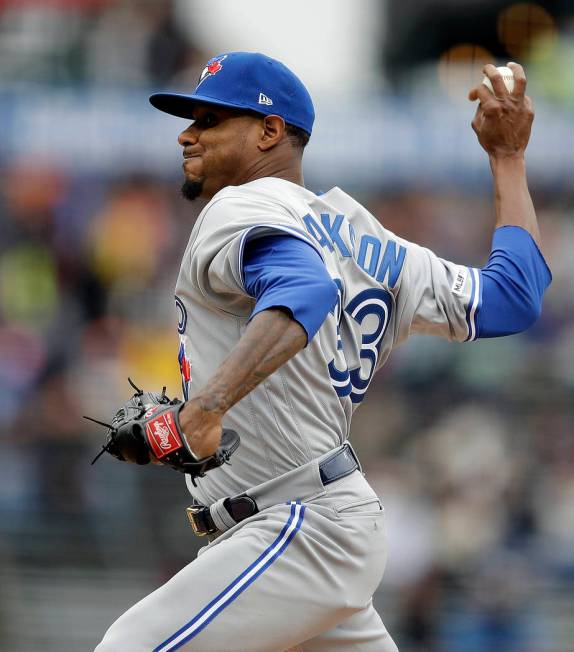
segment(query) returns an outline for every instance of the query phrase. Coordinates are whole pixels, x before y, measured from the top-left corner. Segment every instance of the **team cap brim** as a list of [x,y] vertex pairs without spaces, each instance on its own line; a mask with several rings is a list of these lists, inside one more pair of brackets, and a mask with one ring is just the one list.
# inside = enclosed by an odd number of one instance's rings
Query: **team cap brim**
[[193,119],[193,111],[197,103],[203,103],[244,110],[254,111],[252,107],[243,104],[224,101],[199,94],[188,95],[173,93],[155,93],[150,96],[149,100],[152,105],[159,110],[172,115],[183,118]]

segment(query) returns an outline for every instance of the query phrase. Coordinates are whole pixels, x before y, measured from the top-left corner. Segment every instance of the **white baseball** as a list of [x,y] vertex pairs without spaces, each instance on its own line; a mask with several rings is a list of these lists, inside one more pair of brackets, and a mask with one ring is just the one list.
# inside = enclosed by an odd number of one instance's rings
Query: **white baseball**
[[[510,94],[514,90],[514,79],[513,72],[509,67],[502,66],[496,68],[501,75],[507,90]],[[494,93],[491,81],[486,75],[481,82],[490,90],[490,91]]]

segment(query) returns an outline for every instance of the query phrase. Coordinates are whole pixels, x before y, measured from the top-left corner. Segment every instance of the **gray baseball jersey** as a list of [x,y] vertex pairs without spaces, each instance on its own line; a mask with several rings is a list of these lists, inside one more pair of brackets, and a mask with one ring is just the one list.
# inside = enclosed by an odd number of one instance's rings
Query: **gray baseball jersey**
[[[176,290],[181,342],[179,356],[186,399],[201,388],[241,337],[256,301],[245,292],[242,276],[242,253],[248,239],[285,232],[304,240],[317,250],[340,291],[337,303],[309,344],[228,412],[224,424],[241,434],[241,444],[229,464],[210,472],[189,489],[196,500],[208,506],[221,534],[176,576],[124,613],[108,630],[96,652],[120,652],[195,650],[203,652],[346,652],[398,652],[372,604],[372,595],[382,578],[386,560],[384,509],[363,475],[356,471],[329,484],[322,481],[319,466],[348,438],[352,413],[363,399],[374,372],[383,365],[393,347],[415,332],[430,333],[458,340],[472,339],[476,331],[473,321],[480,295],[477,272],[437,258],[432,252],[398,238],[383,227],[367,210],[338,188],[320,196],[282,179],[266,178],[219,192],[200,214],[185,252]],[[238,523],[229,520],[222,498],[246,491],[256,502],[260,512]]]
[[242,439],[231,465],[214,470],[189,489],[199,502],[209,505],[224,496],[233,495],[286,472],[324,454],[344,442],[349,435],[352,413],[363,399],[373,375],[384,363],[392,350],[412,333],[427,333],[462,341],[475,337],[474,315],[480,296],[477,271],[440,259],[427,249],[401,239],[389,231],[361,205],[337,187],[319,196],[300,186],[278,178],[264,178],[236,187],[228,187],[215,195],[197,219],[184,255],[176,289],[176,303],[179,312],[180,360],[185,398],[191,398],[203,385],[241,337],[256,301],[245,292],[242,276],[242,256],[246,240],[272,234],[286,233],[305,240],[317,250],[340,291],[337,304],[309,345],[229,411],[224,425],[237,431]]

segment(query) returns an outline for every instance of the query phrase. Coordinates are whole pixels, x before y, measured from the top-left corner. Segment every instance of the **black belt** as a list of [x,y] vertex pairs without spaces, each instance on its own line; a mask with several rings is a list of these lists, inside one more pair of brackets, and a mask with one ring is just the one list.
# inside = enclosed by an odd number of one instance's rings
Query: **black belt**
[[[360,467],[351,446],[345,445],[329,457],[320,462],[319,467],[320,477],[323,485],[327,485],[349,475]],[[246,494],[226,498],[223,503],[226,510],[234,521],[238,523],[251,516],[255,515],[259,510],[255,500]],[[211,515],[209,507],[198,505],[193,505],[187,508],[187,514],[194,532],[199,536],[215,534],[218,530]]]

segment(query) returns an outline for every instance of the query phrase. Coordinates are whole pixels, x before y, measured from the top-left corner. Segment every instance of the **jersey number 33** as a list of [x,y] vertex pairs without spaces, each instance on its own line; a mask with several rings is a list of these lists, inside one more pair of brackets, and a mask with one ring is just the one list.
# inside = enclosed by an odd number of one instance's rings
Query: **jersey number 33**
[[[372,377],[376,369],[383,339],[387,330],[394,304],[393,297],[390,292],[383,288],[367,288],[357,295],[342,309],[343,285],[341,279],[334,279],[339,289],[338,301],[333,310],[335,316],[337,320],[337,355],[328,365],[330,376],[335,390],[339,397],[349,396],[352,402],[356,404],[360,403],[363,399]],[[361,334],[361,340],[359,356],[361,364],[354,368],[349,369],[344,353],[343,341],[341,337],[340,328],[343,315],[343,311],[359,325]]]

